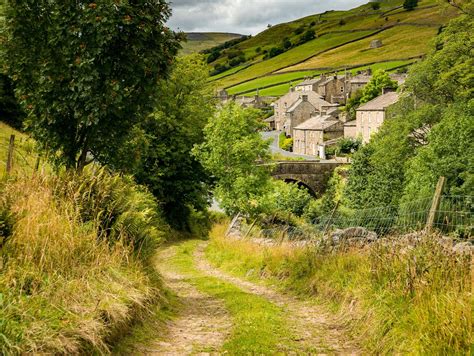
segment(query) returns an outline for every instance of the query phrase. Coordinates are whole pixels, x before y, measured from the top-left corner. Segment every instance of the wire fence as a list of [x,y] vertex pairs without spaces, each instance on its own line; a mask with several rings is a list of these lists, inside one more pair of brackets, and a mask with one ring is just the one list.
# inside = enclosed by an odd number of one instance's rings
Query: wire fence
[[433,211],[433,201],[436,197],[428,197],[400,204],[399,206],[389,206],[349,211],[344,209],[336,210],[331,214],[319,217],[308,224],[301,226],[280,225],[249,231],[249,227],[244,228],[245,235],[251,235],[258,238],[273,239],[277,241],[295,241],[310,240],[340,230],[351,229],[352,238],[374,236],[374,232],[377,237],[388,235],[405,234],[422,230],[426,228],[430,213],[434,214],[430,228],[445,234],[453,234],[459,238],[470,239],[474,234],[474,196],[464,196],[442,195],[439,200],[439,204]]
[[40,162],[40,156],[36,149],[35,144],[33,140],[22,135],[2,135],[0,132],[0,175],[10,174],[16,171],[21,171],[24,173],[30,173],[36,170],[38,170]]

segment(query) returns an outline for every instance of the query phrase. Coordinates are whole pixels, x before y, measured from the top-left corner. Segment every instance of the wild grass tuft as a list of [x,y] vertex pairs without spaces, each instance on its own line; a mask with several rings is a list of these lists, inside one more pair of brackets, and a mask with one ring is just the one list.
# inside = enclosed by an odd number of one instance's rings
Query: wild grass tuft
[[351,326],[355,336],[368,352],[380,354],[402,353],[421,354],[469,354],[472,341],[472,301],[470,271],[470,256],[453,254],[436,240],[441,237],[435,235],[423,236],[414,246],[397,237],[388,238],[363,249],[349,249],[333,252],[321,251],[314,248],[296,248],[290,245],[270,246],[259,245],[249,240],[236,240],[224,238],[225,227],[221,225],[214,229],[207,254],[215,264],[231,272],[253,278],[266,278],[293,292],[313,298],[325,304],[332,310],[341,314]]
[[137,253],[161,239],[167,230],[156,212],[156,206],[149,194],[137,187],[131,180],[101,171],[95,173],[87,172],[81,176],[64,175],[57,177],[44,176],[24,177],[19,176],[0,182],[0,209],[2,222],[2,244],[0,251],[0,354],[47,353],[55,354],[108,352],[107,340],[114,329],[118,330],[130,320],[136,310],[145,306],[149,300],[157,295],[155,277],[146,266],[146,255]]

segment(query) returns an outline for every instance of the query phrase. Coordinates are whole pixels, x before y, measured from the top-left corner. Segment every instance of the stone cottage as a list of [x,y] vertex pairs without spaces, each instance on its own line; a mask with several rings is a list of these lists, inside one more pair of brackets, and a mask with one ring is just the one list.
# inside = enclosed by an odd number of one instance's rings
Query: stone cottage
[[388,108],[399,100],[399,94],[395,92],[388,92],[359,107],[356,112],[356,137],[361,137],[364,144],[365,143],[369,142],[371,135],[378,131],[385,120],[387,107]]
[[293,131],[293,136],[294,142],[293,147],[293,151],[298,154],[320,156],[320,152],[324,157],[324,147],[326,142],[342,137],[344,133],[344,123],[333,116],[329,115],[319,115],[313,117],[301,124],[295,127]]
[[307,120],[314,114],[320,113],[325,110],[334,106],[324,100],[314,91],[297,91],[293,90],[276,101],[272,104],[274,108],[274,117],[276,130],[283,131],[289,136],[291,136],[294,127]]

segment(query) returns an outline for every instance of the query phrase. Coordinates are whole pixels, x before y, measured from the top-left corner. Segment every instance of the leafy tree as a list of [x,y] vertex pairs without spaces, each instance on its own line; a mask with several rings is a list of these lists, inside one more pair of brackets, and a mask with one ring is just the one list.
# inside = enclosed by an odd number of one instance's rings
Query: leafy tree
[[22,121],[24,117],[24,114],[20,107],[18,102],[15,97],[14,92],[13,82],[8,76],[4,74],[0,74],[0,120],[1,120],[18,129],[22,129]]
[[306,189],[298,187],[296,184],[289,184],[282,181],[272,180],[267,194],[262,197],[269,205],[268,211],[273,214],[277,213],[280,215],[291,214],[298,217],[302,216],[306,208],[312,199],[312,197]]
[[315,30],[311,29],[309,30],[308,30],[301,36],[300,43],[305,43],[310,41],[316,38],[316,34]]
[[259,119],[260,113],[255,109],[243,109],[237,105],[232,103],[223,107],[220,112],[211,119],[204,130],[205,142],[195,148],[194,153],[202,164],[216,180],[215,194],[224,209],[231,214],[238,212],[246,213],[250,216],[256,216],[265,210],[259,202],[261,197],[268,190],[269,176],[268,168],[257,164],[270,158],[269,147],[269,141],[263,140],[259,132],[265,125]]
[[285,38],[283,42],[283,47],[286,51],[287,50],[292,47],[292,42],[287,38]]
[[472,139],[474,135],[473,119],[474,115],[474,101],[472,100],[467,103],[455,104],[444,111],[441,122],[432,129],[428,136],[428,144],[421,148],[416,156],[409,163],[407,171],[407,184],[405,188],[404,200],[412,200],[422,197],[430,196],[433,192],[440,176],[447,177],[446,193],[454,195],[470,195],[474,190],[474,145]]
[[119,150],[115,166],[134,175],[137,182],[147,186],[161,204],[168,222],[178,229],[189,229],[188,223],[190,214],[195,210],[202,211],[208,206],[208,195],[210,180],[204,169],[191,153],[193,146],[203,142],[203,129],[216,109],[212,90],[207,86],[208,70],[200,54],[186,57],[179,57],[174,64],[169,78],[158,83],[160,98],[154,113],[138,124],[131,134],[128,143]]
[[388,73],[382,70],[377,70],[374,74],[372,78],[368,84],[363,88],[362,96],[360,100],[360,104],[366,103],[382,94],[384,88],[390,88],[395,89],[398,87],[398,83],[390,78]]
[[474,74],[472,70],[474,66],[474,40],[472,34],[474,31],[474,23],[472,16],[464,15],[450,21],[449,25],[444,28],[440,35],[436,37],[434,44],[434,48],[425,60],[413,66],[410,71],[406,84],[407,91],[412,92],[419,100],[433,104],[447,104],[456,101],[463,101],[473,98],[474,92]]
[[165,24],[170,15],[170,7],[165,0],[143,1],[128,1],[106,0],[96,2],[73,1],[24,0],[9,1],[7,29],[8,37],[6,48],[9,71],[16,85],[17,94],[28,116],[27,124],[33,136],[42,147],[54,152],[58,162],[82,170],[91,155],[100,161],[106,161],[122,142],[135,123],[152,111],[157,93],[157,80],[166,76],[169,67],[178,51],[180,36],[168,29]]
[[403,4],[404,9],[408,11],[414,10],[418,5],[418,0],[405,0]]

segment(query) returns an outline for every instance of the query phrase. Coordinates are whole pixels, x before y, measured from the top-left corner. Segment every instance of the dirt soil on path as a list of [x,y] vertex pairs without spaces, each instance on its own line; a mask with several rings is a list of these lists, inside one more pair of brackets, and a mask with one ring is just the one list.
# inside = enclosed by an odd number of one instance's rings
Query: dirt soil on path
[[138,354],[147,355],[203,355],[216,354],[228,336],[232,326],[231,317],[221,301],[200,292],[188,282],[186,277],[177,273],[167,266],[167,262],[174,254],[174,247],[168,247],[160,253],[158,258],[159,262],[158,269],[164,279],[166,287],[174,292],[181,303],[178,318],[169,322],[167,326],[167,332],[163,339],[144,348],[137,350]]
[[362,353],[347,335],[347,331],[341,326],[342,322],[315,305],[305,301],[300,300],[292,296],[280,293],[269,287],[256,284],[227,274],[210,265],[205,256],[204,251],[207,243],[201,243],[196,251],[195,256],[196,266],[199,270],[208,275],[226,281],[235,285],[247,293],[252,293],[265,298],[287,311],[286,316],[288,317],[292,331],[295,335],[299,335],[298,341],[319,350],[333,354],[357,355]]

